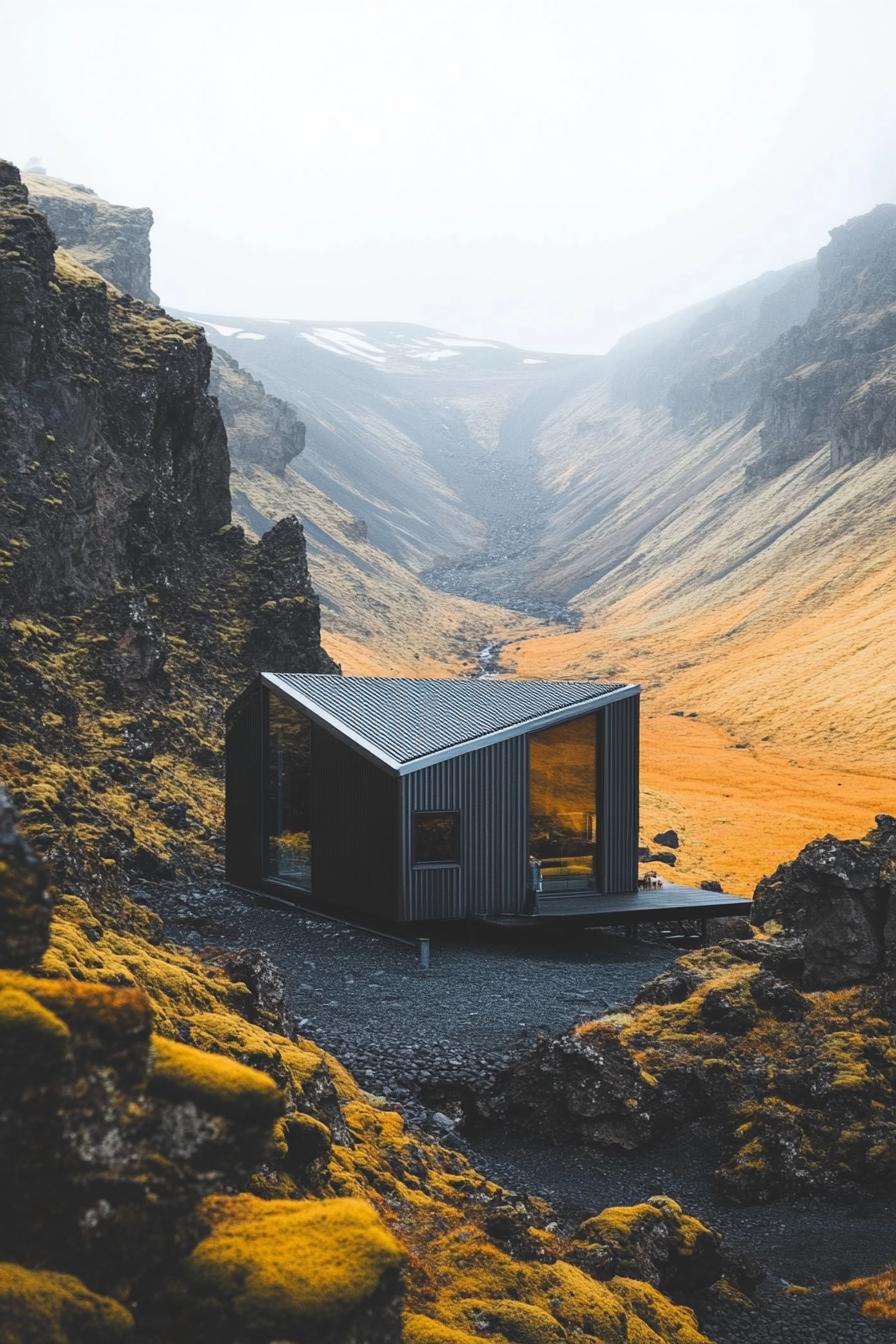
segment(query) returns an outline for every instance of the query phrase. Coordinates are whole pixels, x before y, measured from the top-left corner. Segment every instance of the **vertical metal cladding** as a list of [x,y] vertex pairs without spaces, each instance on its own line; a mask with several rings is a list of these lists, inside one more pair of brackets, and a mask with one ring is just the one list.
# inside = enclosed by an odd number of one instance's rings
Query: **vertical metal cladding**
[[264,852],[263,703],[262,683],[257,678],[232,704],[227,711],[225,733],[225,870],[228,881],[256,889],[264,878]]
[[[527,846],[526,831],[527,799],[526,739],[522,735],[406,775],[402,787],[402,865],[405,895],[403,919],[449,919],[488,914],[524,912],[527,908]],[[458,810],[461,815],[461,857],[459,865],[413,865],[411,849],[414,811]]]
[[324,728],[312,726],[312,886],[314,903],[350,907],[385,920],[405,917],[400,907],[401,875],[399,863],[400,779],[370,762]]
[[602,863],[605,891],[610,894],[637,891],[637,855],[639,820],[639,696],[633,695],[607,705],[603,711],[603,830]]

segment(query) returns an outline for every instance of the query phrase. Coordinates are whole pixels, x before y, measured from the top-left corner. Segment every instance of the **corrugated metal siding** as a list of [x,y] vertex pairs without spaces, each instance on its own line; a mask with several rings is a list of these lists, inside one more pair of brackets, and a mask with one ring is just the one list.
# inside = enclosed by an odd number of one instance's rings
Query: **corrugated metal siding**
[[262,750],[263,726],[263,693],[260,680],[255,680],[232,704],[227,711],[225,731],[225,870],[227,879],[241,886],[256,887],[263,877],[264,827],[263,823],[264,789]]
[[611,894],[630,892],[637,890],[637,856],[639,817],[639,697],[634,696],[609,704],[603,711],[603,842],[601,854],[605,891]]
[[343,727],[402,764],[545,715],[623,689],[622,683],[538,681],[491,679],[453,679],[346,677],[336,674],[276,674],[281,683],[339,722]]
[[312,893],[314,902],[349,907],[383,919],[400,918],[399,821],[399,779],[371,762],[327,731],[313,724],[311,745],[313,781],[312,820]]
[[[404,777],[402,784],[402,866],[405,877],[404,919],[450,919],[481,914],[518,913],[526,910],[527,860],[526,739],[520,736],[438,764]],[[461,864],[453,867],[413,867],[411,853],[413,812],[455,810],[461,812]]]

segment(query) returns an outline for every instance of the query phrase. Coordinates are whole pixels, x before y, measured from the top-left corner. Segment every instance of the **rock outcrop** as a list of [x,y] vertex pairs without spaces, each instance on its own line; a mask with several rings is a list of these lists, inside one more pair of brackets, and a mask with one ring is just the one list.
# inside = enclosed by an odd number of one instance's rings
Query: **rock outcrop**
[[802,983],[811,988],[832,988],[870,980],[882,970],[896,968],[896,819],[882,813],[864,839],[840,841],[831,835],[809,843],[793,861],[784,864],[756,887],[752,917],[755,924],[778,923],[788,932],[803,935],[805,964]]
[[43,214],[32,206],[15,167],[0,164],[0,503],[0,653],[4,668],[0,704],[12,791],[39,848],[51,858],[55,872],[77,879],[85,855],[101,861],[105,885],[123,868],[156,877],[215,861],[220,813],[220,726],[226,701],[263,665],[333,669],[320,647],[318,603],[308,576],[302,531],[296,520],[285,520],[264,552],[231,523],[227,439],[219,409],[207,390],[212,353],[200,329],[119,291],[60,249]]
[[150,251],[149,233],[154,221],[150,208],[135,208],[111,204],[86,186],[71,183],[40,173],[26,174],[24,180],[33,203],[46,216],[58,243],[83,264],[101,275],[122,292],[149,303],[158,304],[158,296],[151,290]]
[[698,1119],[717,1129],[723,1153],[717,1179],[730,1200],[746,1204],[804,1192],[837,1198],[896,1187],[896,949],[896,819],[882,814],[863,841],[839,841],[830,836],[812,843],[757,888],[754,919],[767,927],[755,937],[724,937],[716,944],[688,954],[641,989],[630,1012],[611,1012],[554,1040],[544,1039],[503,1074],[471,1110],[479,1122],[508,1124],[554,1142],[579,1141],[604,1149],[640,1147]]
[[214,347],[209,390],[217,399],[225,425],[232,459],[242,466],[258,465],[280,477],[292,460],[304,451],[305,427],[294,408],[288,403],[267,393],[261,382],[255,378],[230,355],[218,347]]
[[830,241],[818,254],[819,302],[806,321],[783,334],[764,354],[761,387],[752,415],[762,422],[760,455],[748,468],[748,482],[754,483],[772,477],[829,444],[831,468],[892,452],[896,446],[896,276],[896,205],[882,205],[832,231]]

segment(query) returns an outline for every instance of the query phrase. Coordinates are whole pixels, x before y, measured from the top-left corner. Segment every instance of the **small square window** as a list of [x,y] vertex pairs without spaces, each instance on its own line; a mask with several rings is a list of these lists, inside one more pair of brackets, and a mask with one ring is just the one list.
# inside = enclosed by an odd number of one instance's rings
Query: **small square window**
[[456,811],[440,812],[415,812],[413,819],[413,861],[414,865],[427,864],[456,864],[460,862],[460,813]]

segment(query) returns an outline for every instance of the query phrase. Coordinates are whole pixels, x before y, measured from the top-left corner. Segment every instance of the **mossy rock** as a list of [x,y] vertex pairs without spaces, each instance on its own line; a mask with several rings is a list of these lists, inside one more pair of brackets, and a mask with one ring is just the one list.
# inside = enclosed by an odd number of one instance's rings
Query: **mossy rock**
[[507,1299],[472,1301],[464,1304],[464,1309],[480,1336],[484,1330],[489,1336],[498,1333],[511,1344],[566,1344],[570,1337],[567,1331],[550,1312],[540,1307],[524,1302]]
[[4,1344],[119,1344],[132,1338],[134,1322],[130,1313],[114,1299],[93,1293],[78,1279],[70,1275],[43,1270],[31,1270],[12,1263],[0,1263],[0,1338]]
[[210,1197],[202,1211],[212,1230],[191,1253],[186,1266],[187,1284],[195,1310],[222,1326],[225,1322],[240,1338],[261,1339],[284,1337],[306,1344],[324,1337],[324,1330],[345,1325],[348,1340],[352,1319],[372,1301],[379,1301],[394,1287],[405,1256],[402,1248],[368,1203],[356,1198],[317,1200],[262,1200],[249,1195]]
[[69,1029],[64,1022],[29,993],[13,984],[0,984],[0,1063],[5,1069],[44,1070],[65,1056],[71,1037]]
[[652,1334],[642,1332],[643,1341],[653,1343],[656,1339],[665,1344],[711,1344],[698,1326],[696,1316],[690,1309],[671,1301],[650,1284],[637,1280],[620,1277],[612,1280],[610,1285],[629,1312],[629,1331],[626,1344],[641,1344],[632,1317],[642,1322]]
[[150,1092],[174,1101],[190,1101],[209,1112],[233,1118],[258,1121],[273,1120],[282,1108],[282,1095],[276,1083],[267,1075],[221,1055],[217,1055],[158,1036],[153,1036],[149,1081]]
[[275,1131],[275,1146],[285,1165],[292,1171],[302,1173],[312,1162],[325,1160],[329,1155],[331,1147],[331,1135],[329,1127],[315,1117],[302,1112],[292,1112],[278,1121]]
[[481,1344],[482,1335],[472,1335],[466,1331],[451,1326],[427,1316],[411,1313],[404,1318],[403,1344]]

